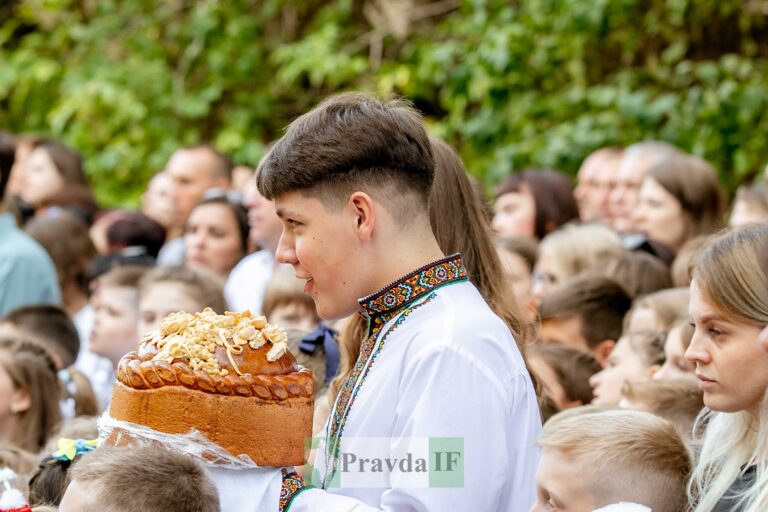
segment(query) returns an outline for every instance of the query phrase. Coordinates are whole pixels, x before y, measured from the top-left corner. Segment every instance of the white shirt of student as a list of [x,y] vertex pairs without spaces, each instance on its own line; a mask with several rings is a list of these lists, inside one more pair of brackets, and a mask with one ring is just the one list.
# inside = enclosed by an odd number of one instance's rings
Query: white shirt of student
[[245,257],[232,269],[225,283],[224,295],[228,305],[233,311],[240,311],[249,310],[254,314],[261,314],[263,300],[267,285],[273,274],[275,266],[275,257],[269,250],[260,250]]
[[[542,428],[534,388],[521,355],[507,326],[493,313],[474,286],[465,280],[466,272],[456,255],[414,273],[390,287],[361,301],[369,314],[382,309],[394,304],[370,347],[361,349],[362,369],[356,373],[356,385],[340,392],[315,457],[316,476],[312,484],[325,480],[326,489],[306,487],[291,495],[287,508],[292,512],[322,511],[498,511],[519,512],[528,511],[535,498],[534,477],[540,457],[536,442]],[[377,452],[396,461],[410,454],[432,455],[429,438],[460,439],[463,481],[442,488],[432,485],[434,461],[429,476],[411,470],[377,473],[359,467],[362,452]],[[333,458],[335,433],[341,430],[338,457]],[[338,472],[329,471],[336,459]]]

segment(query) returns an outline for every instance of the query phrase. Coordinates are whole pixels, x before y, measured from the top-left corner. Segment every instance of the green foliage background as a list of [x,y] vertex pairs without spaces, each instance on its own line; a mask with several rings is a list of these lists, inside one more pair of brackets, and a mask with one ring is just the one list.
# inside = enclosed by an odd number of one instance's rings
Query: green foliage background
[[177,146],[206,140],[233,154],[237,162],[255,165],[267,142],[279,136],[286,123],[328,95],[345,89],[406,95],[426,114],[431,130],[459,148],[470,171],[491,186],[504,174],[528,166],[548,166],[574,172],[585,155],[603,145],[624,145],[645,138],[660,138],[713,161],[729,189],[757,174],[768,156],[768,0],[366,0],[291,1],[287,0],[10,0],[0,5],[0,125],[14,131],[51,134],[82,150],[99,198],[107,204],[133,204],[147,182]]

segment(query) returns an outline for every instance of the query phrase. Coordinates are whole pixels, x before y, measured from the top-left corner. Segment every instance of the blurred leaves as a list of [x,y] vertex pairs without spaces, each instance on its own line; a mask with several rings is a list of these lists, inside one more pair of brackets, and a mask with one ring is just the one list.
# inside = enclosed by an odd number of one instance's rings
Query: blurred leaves
[[460,149],[469,170],[491,185],[508,172],[528,166],[549,166],[574,172],[585,155],[602,145],[624,145],[645,138],[661,138],[711,160],[730,189],[756,174],[768,159],[768,19],[764,10],[738,0],[516,0],[376,0],[362,1],[214,0],[12,0],[0,13],[0,124],[15,132],[46,133],[72,144],[85,154],[89,174],[101,200],[108,204],[135,202],[145,183],[179,145],[209,140],[244,164],[256,165],[268,141],[280,136],[285,125],[329,94],[347,89],[408,96],[425,114],[431,130]]

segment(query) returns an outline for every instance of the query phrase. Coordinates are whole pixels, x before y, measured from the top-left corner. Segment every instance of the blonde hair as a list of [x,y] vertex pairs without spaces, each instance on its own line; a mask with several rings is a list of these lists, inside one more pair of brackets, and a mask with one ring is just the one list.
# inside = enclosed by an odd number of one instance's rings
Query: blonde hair
[[620,256],[626,252],[621,239],[614,231],[607,227],[599,224],[567,224],[543,238],[539,246],[539,257],[546,252],[553,255],[564,275],[560,277],[566,279],[571,278],[593,266],[593,265],[611,257]]
[[629,326],[629,322],[633,313],[638,309],[646,307],[653,311],[657,321],[659,331],[667,332],[679,318],[687,316],[687,311],[690,293],[688,288],[671,288],[640,297],[634,301],[632,306],[625,317],[624,327],[626,332]]
[[[757,465],[756,478],[752,486],[741,493],[740,498],[745,510],[752,512],[764,511],[768,506],[768,459],[764,458],[768,451],[768,393],[764,393],[759,415],[763,419],[755,429],[755,420],[745,411],[730,413],[707,411],[700,416],[694,431],[699,431],[699,425],[708,422],[706,428],[697,440],[701,445],[699,460],[689,485],[689,493],[695,512],[710,512],[741,473],[744,466]],[[762,326],[768,324],[768,234],[768,224],[762,223],[724,231],[699,252],[694,262],[692,275],[705,298],[724,316],[736,322]]]
[[90,497],[88,511],[110,512],[114,511],[137,510],[148,512],[220,512],[217,489],[200,463],[186,455],[172,452],[155,445],[135,445],[122,448],[104,446],[84,455],[71,469],[71,479],[87,490]]
[[17,335],[15,336],[0,336],[0,363],[9,376],[15,389],[26,389],[30,396],[30,407],[26,410],[18,413],[18,423],[14,433],[12,442],[19,447],[35,453],[42,448],[49,434],[61,419],[59,406],[60,388],[55,362],[47,350],[30,338]]
[[191,297],[200,304],[200,311],[205,307],[210,307],[219,314],[223,314],[227,308],[227,304],[223,294],[223,282],[210,272],[203,270],[194,270],[190,268],[180,267],[157,267],[144,273],[138,284],[138,289],[140,298],[155,284],[163,282],[177,283],[183,285]]
[[634,383],[626,382],[622,391],[623,397],[642,405],[642,410],[656,415],[672,423],[676,428],[682,439],[690,439],[694,422],[704,406],[703,395],[696,382],[686,379],[676,379],[672,380],[652,380]]
[[625,333],[622,337],[627,340],[633,351],[640,359],[645,366],[649,368],[653,366],[662,364],[665,360],[664,347],[666,336],[665,332],[645,331]]
[[649,413],[627,410],[600,410],[577,408],[555,415],[544,427],[538,444],[545,449],[555,450],[562,453],[585,469],[573,478],[588,478],[591,483],[591,492],[598,508],[609,504],[626,501],[646,505],[656,512],[678,512],[686,506],[685,483],[692,464],[690,454],[672,424]]

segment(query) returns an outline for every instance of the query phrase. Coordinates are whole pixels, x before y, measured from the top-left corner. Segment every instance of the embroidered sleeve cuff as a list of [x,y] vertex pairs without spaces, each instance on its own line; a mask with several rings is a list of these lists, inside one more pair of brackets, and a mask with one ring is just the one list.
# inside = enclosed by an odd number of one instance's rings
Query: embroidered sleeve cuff
[[283,476],[282,485],[279,503],[279,512],[287,512],[289,509],[291,504],[295,497],[305,490],[313,487],[307,483],[294,471]]

